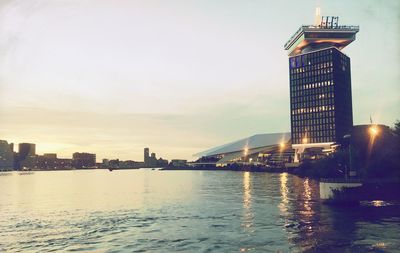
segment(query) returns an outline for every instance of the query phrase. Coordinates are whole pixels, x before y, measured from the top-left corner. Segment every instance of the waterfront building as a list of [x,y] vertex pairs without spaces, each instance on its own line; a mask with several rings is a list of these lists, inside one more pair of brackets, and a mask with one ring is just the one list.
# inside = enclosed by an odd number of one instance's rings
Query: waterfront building
[[15,163],[18,165],[16,165],[18,169],[24,168],[30,168],[34,167],[34,166],[37,161],[36,154],[36,144],[30,143],[20,143],[18,146],[18,161]]
[[144,148],[144,163],[145,167],[149,166],[149,157],[150,159],[149,152],[149,148]]
[[151,155],[148,161],[148,167],[154,168],[152,167],[158,167],[158,162],[156,156],[156,154],[155,153],[151,153]]
[[109,166],[110,160],[108,159],[103,159],[102,162],[101,168],[109,168]]
[[164,159],[160,157],[157,161],[157,163],[159,167],[163,167],[168,166],[168,160]]
[[106,168],[117,169],[120,167],[120,163],[119,159],[113,159],[108,161],[108,167]]
[[[203,151],[193,155],[199,158],[197,161],[190,164],[196,166],[225,166],[231,164],[265,164],[281,162],[286,163],[291,162],[293,154],[289,148],[290,144],[290,133],[274,133],[270,134],[259,134],[223,145]],[[280,154],[277,156],[274,154]]]
[[48,159],[57,159],[57,154],[55,153],[44,153],[43,156]]
[[356,39],[356,34],[359,30],[359,26],[343,26],[338,23],[338,17],[320,17],[320,12],[317,8],[316,24],[312,25],[301,26],[285,45],[289,58],[290,92],[291,130],[292,147],[295,151],[295,162],[299,161],[303,152],[307,149],[318,149],[322,152],[330,152],[336,143],[340,143],[345,135],[351,131],[353,123],[352,108],[350,58],[340,51]]
[[31,164],[30,168],[36,169],[47,170],[53,170],[57,168],[57,159],[56,154],[45,154],[41,156],[37,156],[35,160],[34,158],[33,164]]
[[31,143],[20,143],[19,146],[19,159],[22,161],[26,159],[27,157],[36,155],[36,145]]
[[96,167],[96,156],[95,154],[87,153],[82,153],[77,152],[73,153],[72,163],[74,167],[79,169],[82,168],[92,168]]
[[73,167],[72,164],[72,159],[66,158],[57,158],[57,163],[58,167],[56,168],[61,169],[71,169]]
[[144,167],[147,168],[163,167],[166,164],[168,164],[168,161],[161,159],[163,158],[157,159],[156,154],[157,153],[152,153],[149,156],[150,152],[149,148],[144,148]]
[[67,159],[57,158],[57,154],[51,153],[46,153],[48,154],[40,155],[28,156],[25,160],[21,161],[20,166],[22,168],[26,168],[34,170],[52,170],[71,169],[72,167],[72,159]]
[[4,140],[0,140],[0,171],[3,170],[13,170],[14,168],[14,155],[11,144],[8,144],[8,142]]
[[39,156],[35,154],[36,155],[29,155],[24,158],[26,159],[20,159],[19,162],[19,169],[33,169],[38,168],[39,160],[40,160]]
[[181,159],[172,159],[169,165],[172,167],[181,168],[186,167],[187,165],[187,160]]
[[103,161],[100,165],[99,168],[112,169],[135,169],[142,168],[144,167],[144,163],[131,160],[127,160],[123,161],[118,159],[107,160],[109,159],[103,159]]

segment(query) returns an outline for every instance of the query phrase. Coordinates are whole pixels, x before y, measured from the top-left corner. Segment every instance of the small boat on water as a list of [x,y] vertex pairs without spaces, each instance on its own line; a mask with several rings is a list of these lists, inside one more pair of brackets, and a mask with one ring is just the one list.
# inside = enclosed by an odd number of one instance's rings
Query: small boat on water
[[23,167],[19,173],[17,174],[22,175],[27,175],[34,174],[34,173],[31,169],[27,167]]

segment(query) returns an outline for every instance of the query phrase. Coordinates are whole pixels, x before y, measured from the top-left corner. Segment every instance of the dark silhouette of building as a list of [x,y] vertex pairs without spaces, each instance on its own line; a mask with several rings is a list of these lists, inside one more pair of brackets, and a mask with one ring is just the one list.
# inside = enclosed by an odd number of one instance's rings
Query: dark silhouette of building
[[168,160],[164,159],[160,157],[157,161],[158,167],[164,167],[168,166]]
[[147,168],[163,167],[167,165],[168,165],[168,160],[165,160],[161,158],[157,160],[156,153],[151,153],[150,157],[149,154],[149,148],[144,148],[144,167]]
[[50,159],[57,159],[57,154],[55,153],[45,153],[44,152],[43,157]]
[[150,159],[149,152],[149,148],[144,148],[144,163],[145,167],[148,167],[149,165],[149,157]]
[[172,159],[169,165],[172,167],[181,168],[186,167],[187,165],[187,160],[179,159]]
[[36,162],[36,144],[28,143],[21,143],[17,146],[19,146],[18,159],[16,163],[16,165],[17,169],[26,168],[33,168]]
[[73,153],[72,163],[74,167],[78,169],[85,168],[95,168],[96,166],[96,156],[95,154],[85,153],[81,153],[75,152],[77,153]]
[[118,159],[109,160],[105,159],[103,159],[103,163],[101,165],[102,168],[111,169],[134,169],[143,168],[144,165],[143,162],[139,162],[131,160],[128,160],[122,161]]
[[71,169],[72,167],[72,159],[64,158],[57,158],[57,168],[60,169]]
[[151,155],[149,161],[149,167],[157,167],[157,160],[156,155],[155,153],[151,153]]
[[285,45],[285,49],[288,50],[289,58],[291,125],[291,131],[292,147],[295,151],[295,162],[298,162],[301,155],[305,149],[314,148],[320,148],[320,150],[331,150],[332,145],[342,140],[343,136],[351,130],[353,124],[352,113],[350,58],[344,54],[340,50],[355,40],[355,35],[359,30],[359,26],[339,26],[337,17],[316,17],[316,24],[308,26],[302,26]]
[[8,144],[8,142],[4,140],[0,140],[0,170],[13,170],[14,168],[14,155],[12,147],[12,144]]
[[32,156],[36,155],[36,145],[31,143],[20,143],[19,146],[19,158],[21,161],[25,160],[28,156]]

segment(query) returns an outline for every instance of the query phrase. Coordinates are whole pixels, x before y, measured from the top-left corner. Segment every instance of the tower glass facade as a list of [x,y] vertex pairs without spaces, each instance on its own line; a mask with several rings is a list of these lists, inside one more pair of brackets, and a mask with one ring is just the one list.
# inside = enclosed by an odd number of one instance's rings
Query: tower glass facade
[[334,47],[330,47],[323,49],[314,51],[307,53],[294,56],[289,58],[290,88],[291,118],[291,134],[293,144],[325,143],[338,142],[350,130],[353,123],[352,118],[351,82],[350,67],[350,59],[344,54]]

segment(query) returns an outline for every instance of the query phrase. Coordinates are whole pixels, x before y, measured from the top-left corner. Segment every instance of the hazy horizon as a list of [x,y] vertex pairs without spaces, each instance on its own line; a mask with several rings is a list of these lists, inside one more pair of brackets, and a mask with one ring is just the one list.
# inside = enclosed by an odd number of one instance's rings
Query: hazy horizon
[[361,25],[356,41],[343,50],[351,59],[353,110],[353,124],[368,124],[371,116],[374,122],[391,126],[400,116],[400,51],[399,47],[400,35],[400,1],[304,1],[299,6],[297,1],[267,2],[263,1],[123,1],[88,0],[84,1],[29,1],[11,0],[0,2],[0,138],[14,143],[29,142],[37,144],[37,153],[57,153],[59,157],[71,157],[73,152],[89,152],[97,154],[97,159],[108,158],[143,160],[143,147],[149,147],[158,157],[192,159],[192,155],[209,148],[259,133],[290,132],[288,58],[283,46],[302,24],[311,24],[314,20],[314,11],[317,4],[322,8],[322,15],[338,16],[341,25]]

